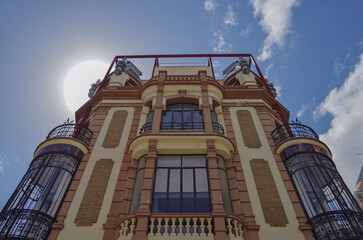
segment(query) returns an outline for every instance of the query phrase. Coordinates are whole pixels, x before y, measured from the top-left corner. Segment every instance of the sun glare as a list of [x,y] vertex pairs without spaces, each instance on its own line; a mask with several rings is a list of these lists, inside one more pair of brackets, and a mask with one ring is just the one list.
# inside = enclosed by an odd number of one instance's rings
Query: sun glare
[[73,67],[71,69],[67,74],[64,81],[64,95],[65,101],[69,109],[74,112],[85,103],[88,99],[88,92],[90,88],[92,83],[96,82],[99,78],[102,80],[110,64],[101,61],[95,60],[90,60],[79,63]]

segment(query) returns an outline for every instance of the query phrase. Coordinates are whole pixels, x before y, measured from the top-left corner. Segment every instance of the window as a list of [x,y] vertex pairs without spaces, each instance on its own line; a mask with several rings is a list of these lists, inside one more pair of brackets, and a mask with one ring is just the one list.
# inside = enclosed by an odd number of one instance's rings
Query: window
[[151,131],[153,122],[154,114],[154,109],[153,111],[151,107],[150,110],[147,116],[145,125],[143,127],[144,131]]
[[225,162],[223,158],[219,156],[218,159],[218,171],[220,182],[222,199],[226,213],[231,214],[233,213],[233,209],[230,194],[228,180],[225,164]]
[[130,213],[134,213],[138,210],[139,206],[139,203],[141,199],[141,196],[144,178],[145,168],[145,159],[146,158],[142,157],[139,159],[138,168],[136,173],[136,177],[135,179],[133,195],[131,200]]
[[152,208],[152,212],[157,213],[176,213],[207,212],[211,211],[209,191],[208,172],[207,174],[206,160],[204,155],[159,155],[157,163],[155,178],[154,190]]
[[212,108],[214,109],[210,111],[211,115],[211,117],[212,127],[214,131],[218,131],[222,133],[223,134],[224,134],[224,130],[222,126],[218,123],[218,120],[217,115],[214,108]]
[[161,125],[160,130],[187,130],[200,129],[204,129],[203,111],[199,110],[199,106],[195,104],[180,103],[178,104],[171,104],[167,106],[165,111],[163,111]]

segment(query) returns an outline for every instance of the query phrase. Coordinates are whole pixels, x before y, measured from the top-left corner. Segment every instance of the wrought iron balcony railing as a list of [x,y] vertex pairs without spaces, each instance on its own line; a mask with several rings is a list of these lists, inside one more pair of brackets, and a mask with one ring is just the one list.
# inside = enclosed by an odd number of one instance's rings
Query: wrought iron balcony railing
[[282,125],[278,127],[271,133],[274,143],[277,145],[286,139],[298,137],[305,137],[319,139],[319,138],[315,131],[311,128],[305,125],[294,123],[290,123],[292,124],[288,124]]
[[47,137],[47,139],[58,137],[63,137],[74,138],[79,140],[83,142],[87,145],[89,145],[93,135],[92,131],[88,129],[88,128],[81,125],[73,124],[66,124],[55,127],[53,130],[51,130]]
[[220,133],[225,134],[224,127],[223,129],[222,125],[216,122],[212,122],[212,126],[213,130],[220,132]]
[[139,132],[139,134],[141,134],[147,131],[151,131],[152,127],[152,122],[146,122],[141,128]]
[[[144,124],[139,131],[139,134],[141,134],[145,132],[150,131],[152,127],[152,122],[148,122]],[[225,134],[225,131],[221,124],[213,122],[212,124],[213,130],[217,131],[223,134]],[[175,126],[174,125],[173,130],[189,130],[189,129],[193,130],[193,128],[189,126],[184,128],[181,127],[181,125],[176,126],[176,123]],[[203,123],[197,123],[197,128],[195,129],[199,130],[200,129],[199,127],[203,126]],[[166,127],[165,123],[162,130],[170,130]],[[171,128],[170,125],[167,125],[167,126]]]

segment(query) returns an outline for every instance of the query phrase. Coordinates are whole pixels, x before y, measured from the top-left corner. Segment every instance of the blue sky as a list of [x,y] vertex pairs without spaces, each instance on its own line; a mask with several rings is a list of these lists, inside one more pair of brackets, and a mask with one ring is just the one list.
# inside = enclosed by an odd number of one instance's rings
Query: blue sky
[[[279,101],[290,111],[291,120],[298,116],[302,123],[311,126],[332,149],[334,161],[350,189],[354,187],[363,160],[363,156],[356,153],[363,153],[363,113],[361,106],[363,102],[363,44],[362,17],[363,1],[351,0],[343,4],[339,1],[273,0],[220,1],[216,0],[162,1],[0,1],[0,108],[1,112],[0,159],[0,208],[4,205],[27,169],[35,149],[52,128],[61,124],[69,117],[74,120],[74,114],[66,106],[63,91],[64,79],[70,69],[78,63],[88,60],[98,60],[110,63],[115,55],[130,54],[217,53],[253,53],[264,75],[279,88]],[[215,66],[216,73],[222,74],[223,67]],[[95,76],[91,83],[102,76]]]

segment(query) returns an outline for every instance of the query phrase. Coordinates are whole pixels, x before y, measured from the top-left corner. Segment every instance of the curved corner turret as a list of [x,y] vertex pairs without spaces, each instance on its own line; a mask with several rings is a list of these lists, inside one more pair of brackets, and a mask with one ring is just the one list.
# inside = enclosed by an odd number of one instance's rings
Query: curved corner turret
[[16,239],[41,240],[47,238],[52,224],[55,220],[58,212],[83,155],[87,152],[87,147],[92,139],[93,133],[86,127],[74,124],[64,124],[53,129],[48,135],[46,140],[39,145],[35,151],[34,158],[20,183],[8,201],[0,214],[0,239]]
[[298,194],[309,223],[312,227],[315,238],[319,240],[348,239],[360,239],[363,234],[363,214],[357,203],[338,172],[334,163],[331,158],[331,153],[328,147],[324,143],[320,141],[314,130],[307,126],[295,123],[293,124],[287,124],[277,127],[271,134],[274,141],[277,147],[276,152],[280,154],[285,164],[288,173]]

